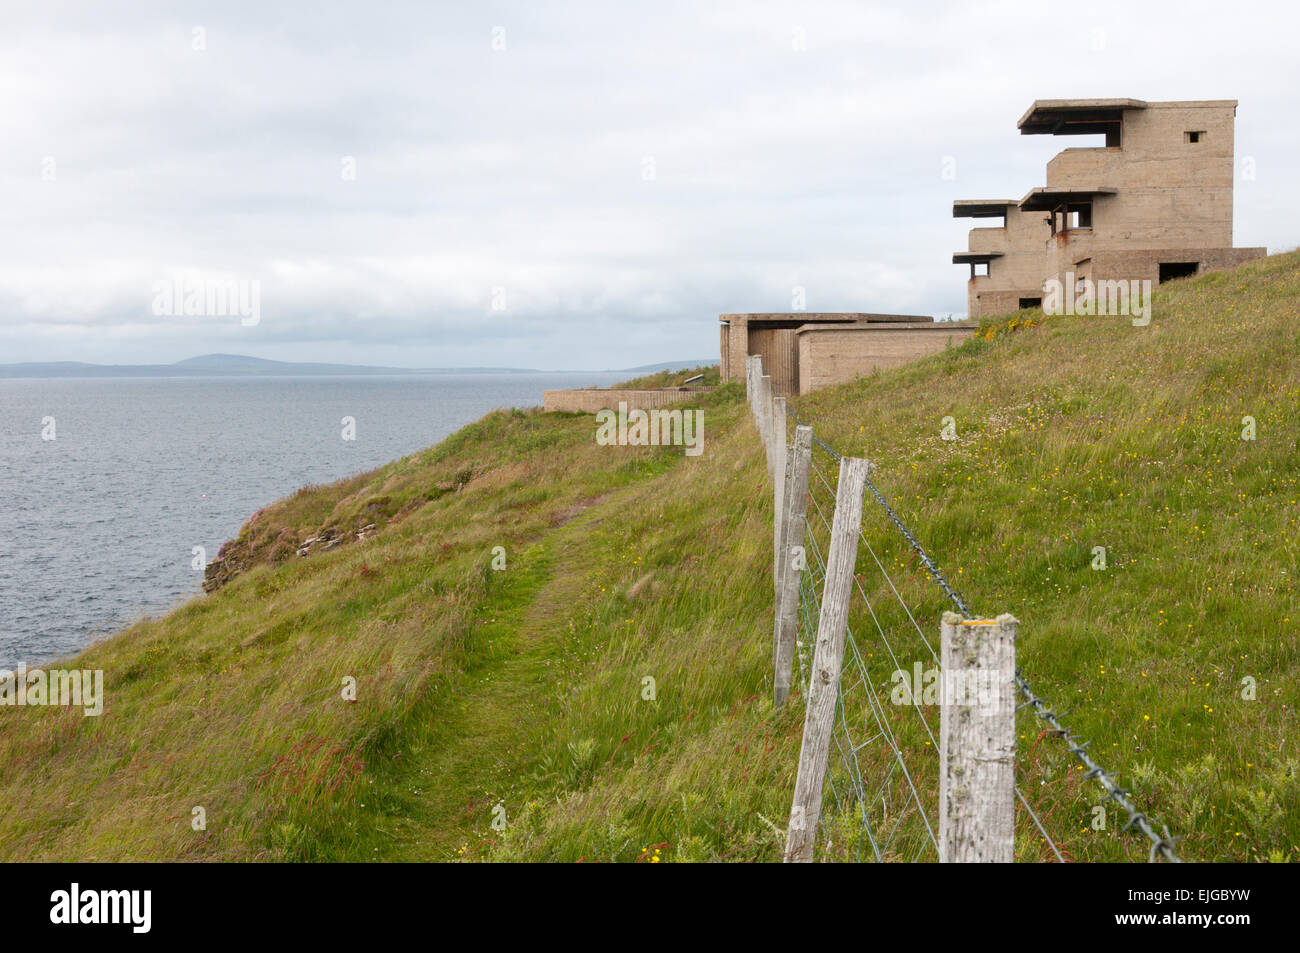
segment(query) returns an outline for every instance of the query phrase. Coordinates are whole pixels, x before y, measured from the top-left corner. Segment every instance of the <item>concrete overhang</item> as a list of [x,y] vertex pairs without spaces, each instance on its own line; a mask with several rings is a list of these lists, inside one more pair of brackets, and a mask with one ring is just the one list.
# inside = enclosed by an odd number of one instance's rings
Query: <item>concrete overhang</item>
[[964,252],[962,253],[953,253],[952,260],[952,264],[986,264],[997,258],[1003,257],[1003,253],[993,252]]
[[1000,217],[1005,215],[1007,208],[1019,204],[1014,200],[956,200],[953,204],[953,218],[967,217],[972,218],[979,218]]
[[733,313],[721,314],[719,320],[726,323],[763,324],[773,324],[789,326],[814,322],[830,323],[875,322],[904,322],[931,321],[930,316],[875,313],[838,312],[791,312],[787,313]]
[[978,327],[978,323],[970,321],[935,321],[929,317],[915,321],[885,322],[864,322],[859,324],[811,323],[802,326],[795,331],[796,334],[804,334],[809,332],[855,330],[879,331],[902,330],[930,332]]
[[1124,110],[1147,109],[1147,103],[1141,100],[1125,98],[1108,99],[1036,100],[1017,123],[1022,135],[1042,134],[1055,135],[1088,135],[1105,133],[1113,129],[1121,122]]
[[1106,187],[1092,188],[1034,188],[1019,203],[1020,211],[1049,211],[1063,206],[1090,202],[1099,197],[1109,196],[1117,194],[1118,189]]

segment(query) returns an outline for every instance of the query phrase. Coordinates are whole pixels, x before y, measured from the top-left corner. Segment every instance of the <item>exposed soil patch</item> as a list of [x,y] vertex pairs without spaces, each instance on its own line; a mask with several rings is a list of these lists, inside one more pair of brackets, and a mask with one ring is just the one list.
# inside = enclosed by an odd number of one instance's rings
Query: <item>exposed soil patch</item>
[[578,501],[551,517],[550,526],[556,528],[566,525],[571,522],[578,516],[589,508],[602,502],[612,496],[612,491],[597,496]]

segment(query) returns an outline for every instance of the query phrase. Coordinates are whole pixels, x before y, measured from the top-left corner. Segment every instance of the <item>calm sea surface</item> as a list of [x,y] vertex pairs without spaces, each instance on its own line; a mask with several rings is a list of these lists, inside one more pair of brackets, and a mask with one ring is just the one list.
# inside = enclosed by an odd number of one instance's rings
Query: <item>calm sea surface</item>
[[[415,377],[0,380],[0,668],[42,662],[70,653],[146,614],[156,614],[201,591],[202,573],[192,570],[192,546],[204,546],[209,560],[255,510],[308,483],[328,482],[369,469],[428,446],[497,407],[540,405],[543,389],[614,383],[619,374],[437,375]],[[355,417],[355,441],[343,441],[341,419]],[[42,439],[43,419],[53,417],[55,440]]]

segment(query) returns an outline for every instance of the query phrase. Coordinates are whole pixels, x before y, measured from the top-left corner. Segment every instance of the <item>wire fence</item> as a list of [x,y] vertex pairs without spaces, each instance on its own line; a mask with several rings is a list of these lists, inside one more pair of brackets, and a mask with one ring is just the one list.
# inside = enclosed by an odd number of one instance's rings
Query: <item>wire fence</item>
[[[934,630],[930,637],[919,619],[933,620],[946,602],[967,619],[976,618],[968,604],[868,474],[865,486],[879,509],[865,511],[857,533],[860,557],[856,562],[816,844],[820,859],[875,862],[939,860],[939,706],[933,693],[942,667]],[[798,580],[796,667],[804,696],[808,698],[813,649],[817,641],[842,455],[813,432],[804,535],[805,567]],[[1124,788],[1087,753],[1088,744],[1070,733],[1049,703],[1035,694],[1018,666],[1015,672],[1016,690],[1024,700],[1017,710],[1043,725],[1042,731],[1060,737],[1083,766],[1085,779],[1099,781],[1107,798],[1128,816],[1123,830],[1137,830],[1150,841],[1149,858],[1179,862],[1167,829],[1158,834],[1152,821],[1135,806]],[[1066,856],[1017,782],[1016,859],[1065,862]],[[797,425],[808,425],[779,399],[766,412],[784,412]],[[767,422],[785,444],[785,425],[774,428]]]

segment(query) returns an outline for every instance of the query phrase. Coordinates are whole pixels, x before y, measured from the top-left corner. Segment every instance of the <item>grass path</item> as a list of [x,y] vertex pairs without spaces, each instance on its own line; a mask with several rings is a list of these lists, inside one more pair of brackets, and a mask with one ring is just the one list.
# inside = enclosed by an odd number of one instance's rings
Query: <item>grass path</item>
[[391,775],[384,811],[392,847],[383,859],[397,861],[432,861],[453,859],[461,848],[476,856],[475,842],[490,835],[494,806],[501,804],[509,822],[512,808],[528,799],[529,769],[544,749],[548,720],[562,706],[555,667],[563,662],[568,629],[565,611],[580,597],[585,568],[591,563],[589,524],[600,519],[598,506],[595,513],[589,508],[544,535],[495,578],[491,598],[476,616],[475,644],[479,663],[465,673],[450,697],[432,701],[419,714],[417,730],[402,751],[403,765]]

